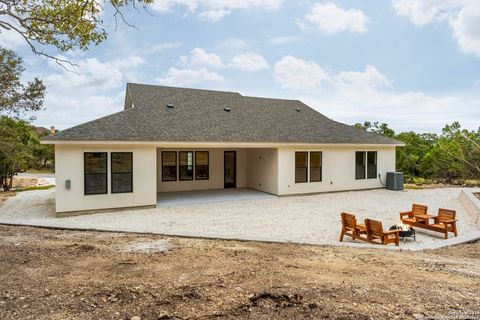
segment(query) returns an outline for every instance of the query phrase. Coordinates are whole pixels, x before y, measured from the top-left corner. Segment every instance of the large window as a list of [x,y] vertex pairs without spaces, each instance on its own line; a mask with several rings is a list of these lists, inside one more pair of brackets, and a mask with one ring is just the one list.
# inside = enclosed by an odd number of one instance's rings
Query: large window
[[193,180],[193,152],[191,151],[180,151],[179,154],[179,180]]
[[322,152],[310,152],[310,182],[318,182],[322,181]]
[[196,151],[195,154],[195,179],[198,180],[208,180],[209,178],[209,152],[207,151]]
[[162,151],[162,181],[175,181],[177,180],[177,176],[176,172],[177,168],[177,155],[176,151]]
[[295,182],[298,183],[307,182],[308,160],[308,152],[295,152]]
[[133,154],[130,152],[111,152],[111,193],[126,193],[133,192],[133,178],[132,174],[133,170]]
[[365,158],[366,156],[364,151],[360,151],[362,152],[356,152],[355,157],[355,179],[365,179],[365,172],[366,170],[365,165],[366,163]]
[[107,194],[107,152],[90,152],[88,153],[84,153],[84,195]]
[[367,152],[367,178],[369,179],[373,179],[377,177],[377,152],[375,151],[371,151]]

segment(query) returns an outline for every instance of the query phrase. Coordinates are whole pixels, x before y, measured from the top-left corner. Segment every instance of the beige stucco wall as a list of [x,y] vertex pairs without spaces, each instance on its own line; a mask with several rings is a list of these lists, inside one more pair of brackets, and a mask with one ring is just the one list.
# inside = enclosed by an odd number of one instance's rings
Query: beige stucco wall
[[272,149],[248,149],[247,154],[247,186],[250,188],[274,194],[277,194],[278,190],[278,153],[277,149],[270,148]]
[[[376,188],[384,187],[378,178],[357,180],[355,178],[355,151],[377,151],[377,174],[380,173],[384,184],[387,171],[395,171],[395,147],[339,147],[305,148],[280,148],[278,151],[278,194],[283,195],[309,193]],[[322,182],[295,183],[295,151],[322,151]]]
[[[145,146],[123,145],[117,147],[113,145],[99,145],[95,146],[85,145],[55,145],[56,193],[56,212],[65,212],[101,209],[156,205],[156,176],[155,172],[156,164],[156,148],[151,146]],[[98,195],[84,195],[84,152],[108,152],[108,194]],[[114,151],[133,152],[133,193],[110,194],[110,152]],[[71,180],[71,187],[69,191],[65,187],[65,180]]]
[[[236,166],[237,172],[236,170],[237,187],[239,188],[247,186],[247,150],[231,148],[227,149],[219,148],[204,148],[200,149],[190,148],[157,148],[157,185],[157,191],[160,192],[186,191],[195,190],[218,189],[224,189],[224,151],[236,151],[237,161]],[[161,156],[162,151],[209,151],[209,180],[173,181],[162,181]],[[177,168],[177,177],[178,175],[178,166]]]
[[[383,183],[387,171],[395,171],[395,147],[318,146],[253,148],[161,148],[157,145],[131,144],[103,145],[59,144],[55,146],[57,187],[56,194],[56,212],[63,212],[128,207],[156,205],[157,192],[182,191],[210,189],[222,189],[224,185],[224,150],[237,151],[237,187],[247,187],[274,194],[283,195],[377,188],[384,187],[378,179],[355,180],[355,151],[377,151],[377,172],[381,174]],[[161,150],[209,151],[209,180],[161,182]],[[84,195],[84,184],[83,153],[88,151],[108,152],[108,195]],[[133,152],[133,193],[110,194],[110,153],[113,151]],[[295,151],[323,151],[322,172],[323,182],[295,183]],[[66,191],[65,184],[66,179],[71,179],[71,189]]]

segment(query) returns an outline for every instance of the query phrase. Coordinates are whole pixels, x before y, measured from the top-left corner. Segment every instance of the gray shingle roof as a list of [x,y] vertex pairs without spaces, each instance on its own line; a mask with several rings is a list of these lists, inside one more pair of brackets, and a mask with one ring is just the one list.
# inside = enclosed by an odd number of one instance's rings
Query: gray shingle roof
[[[44,140],[83,140],[106,141],[164,141],[187,142],[247,142],[270,143],[336,143],[359,144],[401,144],[397,140],[361,130],[329,119],[298,100],[273,99],[243,96],[238,93],[159,86],[129,83],[127,87],[127,94],[133,102],[133,109],[127,104],[125,110],[62,131]],[[166,104],[172,104],[174,108],[168,108]],[[228,113],[224,108],[231,108]]]

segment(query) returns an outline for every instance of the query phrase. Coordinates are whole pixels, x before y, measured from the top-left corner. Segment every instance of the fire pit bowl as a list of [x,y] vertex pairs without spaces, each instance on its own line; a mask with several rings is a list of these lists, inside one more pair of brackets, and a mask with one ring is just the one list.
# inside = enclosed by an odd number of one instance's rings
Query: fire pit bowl
[[406,238],[409,237],[413,237],[414,242],[416,239],[415,229],[409,225],[403,223],[399,223],[395,225],[390,227],[390,230],[400,230],[399,235],[403,242],[404,243],[406,242]]

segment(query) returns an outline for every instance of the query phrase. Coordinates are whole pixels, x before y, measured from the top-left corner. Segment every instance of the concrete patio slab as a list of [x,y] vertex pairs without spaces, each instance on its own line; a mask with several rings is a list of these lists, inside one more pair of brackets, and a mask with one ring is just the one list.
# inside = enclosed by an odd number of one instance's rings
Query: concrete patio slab
[[230,189],[197,190],[193,191],[169,192],[158,193],[157,198],[157,207],[161,207],[182,206],[198,204],[213,203],[233,201],[250,200],[273,199],[277,198],[277,196],[247,188],[232,188]]
[[[380,189],[374,190],[286,197],[267,197],[262,199],[235,201],[228,201],[162,206],[153,209],[129,210],[63,218],[56,218],[54,210],[54,189],[22,192],[11,198],[0,209],[0,223],[82,230],[94,230],[159,234],[175,236],[253,241],[299,243],[306,244],[365,247],[414,250],[431,249],[480,239],[480,232],[472,217],[459,200],[460,188],[446,188],[444,189],[410,190],[397,192]],[[343,211],[354,213],[360,221],[367,217],[383,221],[384,229],[400,221],[398,212],[408,210],[412,203],[422,203],[428,205],[430,213],[434,213],[441,207],[457,210],[459,237],[444,240],[442,234],[420,229],[417,229],[416,241],[409,239],[398,247],[392,246],[378,246],[347,240],[343,243],[338,241],[340,227],[339,214]]]

